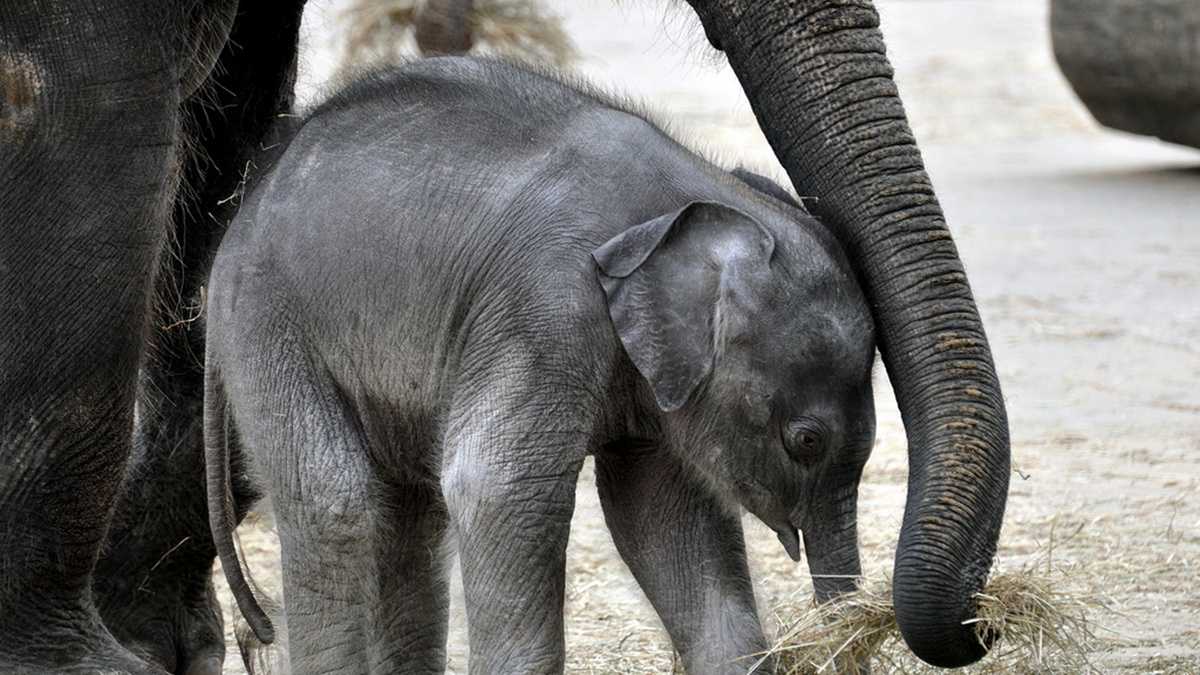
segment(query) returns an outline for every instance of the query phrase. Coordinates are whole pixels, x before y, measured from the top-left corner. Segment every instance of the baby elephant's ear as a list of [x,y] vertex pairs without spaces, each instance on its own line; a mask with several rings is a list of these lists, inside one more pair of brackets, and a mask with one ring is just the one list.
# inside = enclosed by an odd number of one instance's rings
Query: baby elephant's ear
[[744,301],[755,295],[747,285],[761,282],[774,249],[774,239],[758,222],[731,207],[709,202],[693,202],[682,208],[630,228],[593,252],[613,324],[629,358],[653,389],[659,409],[668,412],[681,408],[711,370],[716,352],[716,321],[719,304]]
[[779,183],[768,177],[739,166],[731,171],[732,175],[759,192],[806,212],[807,210],[798,199]]

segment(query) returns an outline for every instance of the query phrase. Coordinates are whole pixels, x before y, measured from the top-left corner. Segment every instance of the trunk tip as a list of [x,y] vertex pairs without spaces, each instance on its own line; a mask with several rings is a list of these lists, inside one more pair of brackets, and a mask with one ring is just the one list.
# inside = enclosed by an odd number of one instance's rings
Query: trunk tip
[[936,599],[927,594],[916,594],[897,583],[892,590],[898,628],[910,650],[925,663],[942,668],[958,668],[976,663],[986,655],[999,637],[997,631],[989,631],[981,635],[975,622],[966,623],[976,617],[976,604],[971,596],[956,598],[950,593],[941,593]]

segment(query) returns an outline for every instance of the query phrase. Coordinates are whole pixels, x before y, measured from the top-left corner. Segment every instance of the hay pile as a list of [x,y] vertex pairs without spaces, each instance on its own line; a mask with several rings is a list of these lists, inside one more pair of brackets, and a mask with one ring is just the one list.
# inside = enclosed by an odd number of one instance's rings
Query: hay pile
[[[574,45],[564,29],[558,16],[546,10],[541,0],[476,0],[470,20],[471,30],[475,44],[473,52],[498,55],[521,60],[548,63],[561,67],[570,64],[577,56]],[[341,14],[341,22],[346,26],[341,68],[346,70],[397,62],[418,52],[413,35],[417,18],[422,8],[430,0],[359,0]]]
[[[1087,656],[1097,647],[1098,639],[1087,617],[1089,611],[1104,606],[1092,591],[1081,586],[1083,576],[1076,570],[1052,569],[1039,565],[995,575],[977,597],[979,615],[973,622],[978,636],[994,633],[1001,635],[986,658],[969,671],[979,673],[1075,673],[1098,672]],[[901,638],[893,610],[890,578],[865,579],[857,592],[823,605],[785,606],[776,609],[782,629],[770,653],[778,660],[778,672],[787,675],[818,673],[854,673],[857,665],[870,664],[875,672],[906,673],[938,672],[913,657]]]

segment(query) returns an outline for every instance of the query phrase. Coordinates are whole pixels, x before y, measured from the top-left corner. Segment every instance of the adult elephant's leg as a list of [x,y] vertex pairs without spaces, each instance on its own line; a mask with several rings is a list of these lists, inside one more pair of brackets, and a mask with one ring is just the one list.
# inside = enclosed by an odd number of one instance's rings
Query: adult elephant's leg
[[[598,452],[596,459],[598,489],[607,524],[618,550],[663,621],[689,673],[747,673],[767,649],[746,563],[741,522],[681,466],[679,460],[665,452]],[[765,672],[771,672],[773,664],[765,661],[759,667]]]
[[146,668],[104,630],[88,587],[129,455],[136,376],[145,338],[153,272],[164,240],[177,176],[179,137],[179,77],[174,39],[163,30],[176,20],[176,8],[161,2],[32,2],[0,2],[0,671],[137,670]]
[[[231,28],[225,19],[234,1],[204,5],[205,14],[191,17],[195,58],[187,65],[208,70],[182,79],[196,87],[183,105],[184,133],[188,140],[182,189],[175,203],[171,249],[163,256],[157,286],[158,312],[151,327],[152,355],[143,368],[129,482],[118,507],[105,552],[96,569],[95,592],[104,619],[111,631],[132,650],[175,672],[219,672],[224,647],[219,607],[212,592],[211,571],[215,555],[206,514],[201,429],[203,332],[198,321],[208,262],[238,202],[237,196],[271,160],[287,127],[284,115],[291,107],[297,39],[303,1],[297,0],[284,7],[279,3],[250,3],[238,12]],[[254,501],[247,485],[237,484],[239,506]]]

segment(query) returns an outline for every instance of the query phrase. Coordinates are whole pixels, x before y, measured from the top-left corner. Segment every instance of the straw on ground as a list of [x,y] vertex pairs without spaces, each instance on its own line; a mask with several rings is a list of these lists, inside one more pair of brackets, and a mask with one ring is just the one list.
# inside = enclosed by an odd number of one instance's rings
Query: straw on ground
[[[1097,630],[1089,621],[1088,612],[1104,605],[1093,589],[1087,588],[1086,577],[1078,567],[1054,567],[1038,563],[994,576],[977,596],[977,618],[970,621],[981,641],[999,635],[989,655],[969,672],[984,673],[1075,673],[1098,672],[1088,657],[1098,646]],[[892,605],[891,579],[879,577],[864,580],[858,591],[826,604],[786,605],[775,610],[782,619],[780,632],[770,652],[778,660],[778,672],[788,675],[816,673],[853,673],[860,664],[871,664],[875,672],[906,673],[934,672],[909,653],[900,635]]]

